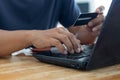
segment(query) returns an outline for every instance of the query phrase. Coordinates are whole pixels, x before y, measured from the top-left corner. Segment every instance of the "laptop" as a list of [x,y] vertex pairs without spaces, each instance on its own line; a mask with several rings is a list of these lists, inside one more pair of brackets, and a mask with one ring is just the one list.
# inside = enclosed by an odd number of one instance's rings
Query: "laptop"
[[98,37],[97,41],[95,45],[84,45],[84,50],[78,54],[69,54],[65,55],[61,53],[62,54],[56,54],[49,52],[51,51],[46,51],[33,53],[33,56],[40,61],[51,64],[59,65],[61,66],[73,68],[83,70],[89,70],[96,69],[113,65],[118,64],[120,63],[120,1],[118,0],[113,0],[113,1],[109,10],[108,15],[107,15],[102,27],[100,34]]

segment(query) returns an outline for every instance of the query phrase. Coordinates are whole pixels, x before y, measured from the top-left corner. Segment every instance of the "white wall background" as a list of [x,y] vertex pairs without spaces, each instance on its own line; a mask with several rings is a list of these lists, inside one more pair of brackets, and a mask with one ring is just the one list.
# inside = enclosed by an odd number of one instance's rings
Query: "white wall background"
[[95,2],[93,3],[94,5],[92,8],[94,9],[101,5],[105,6],[105,9],[104,14],[106,15],[109,9],[110,5],[112,1],[113,0],[90,0]]
[[77,2],[82,3],[86,2],[90,3],[89,12],[94,12],[96,8],[100,6],[101,5],[103,5],[105,8],[104,14],[106,15],[110,6],[112,0],[74,0]]

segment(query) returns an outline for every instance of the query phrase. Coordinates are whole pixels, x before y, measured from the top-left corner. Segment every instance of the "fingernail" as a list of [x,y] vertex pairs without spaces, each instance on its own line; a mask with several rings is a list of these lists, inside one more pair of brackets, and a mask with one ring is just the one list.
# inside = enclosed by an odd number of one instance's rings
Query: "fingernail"
[[97,28],[93,28],[92,30],[93,32],[97,31]]
[[79,53],[80,53],[81,49],[82,48],[77,48],[76,52]]
[[90,21],[88,24],[89,27],[92,27],[93,25],[92,21],[91,23]]
[[68,54],[68,52],[66,51],[64,51],[64,54]]
[[70,53],[74,54],[74,50],[73,49]]
[[100,10],[102,13],[105,8],[104,6],[103,6],[102,5]]

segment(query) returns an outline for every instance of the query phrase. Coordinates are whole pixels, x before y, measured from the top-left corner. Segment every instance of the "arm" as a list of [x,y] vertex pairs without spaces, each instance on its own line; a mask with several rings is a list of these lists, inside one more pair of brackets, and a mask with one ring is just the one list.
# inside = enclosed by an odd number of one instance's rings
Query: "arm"
[[0,56],[8,55],[13,52],[18,50],[22,49],[31,45],[32,44],[28,41],[27,40],[28,34],[27,36],[28,31],[10,31],[0,30]]
[[68,50],[70,53],[74,53],[74,51],[78,52],[79,54],[80,50],[80,46],[78,44],[81,42],[75,38],[74,39],[74,35],[72,34],[64,28],[53,28],[55,29],[43,30],[26,30],[12,31],[0,30],[0,56],[8,55],[13,52],[24,48],[32,45],[36,47],[37,48],[45,48],[54,46],[58,48],[62,53],[67,54],[67,52],[62,44],[65,44],[68,49]]

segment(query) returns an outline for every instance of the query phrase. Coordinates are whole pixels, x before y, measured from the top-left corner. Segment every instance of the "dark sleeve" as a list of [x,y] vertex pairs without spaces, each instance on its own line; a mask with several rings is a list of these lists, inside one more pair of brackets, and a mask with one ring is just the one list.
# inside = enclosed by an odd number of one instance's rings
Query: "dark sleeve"
[[62,5],[61,10],[60,16],[59,20],[62,25],[67,28],[72,25],[73,25],[73,24],[76,20],[80,13],[80,10],[78,6],[75,2],[74,0],[61,0],[62,2],[61,7]]

